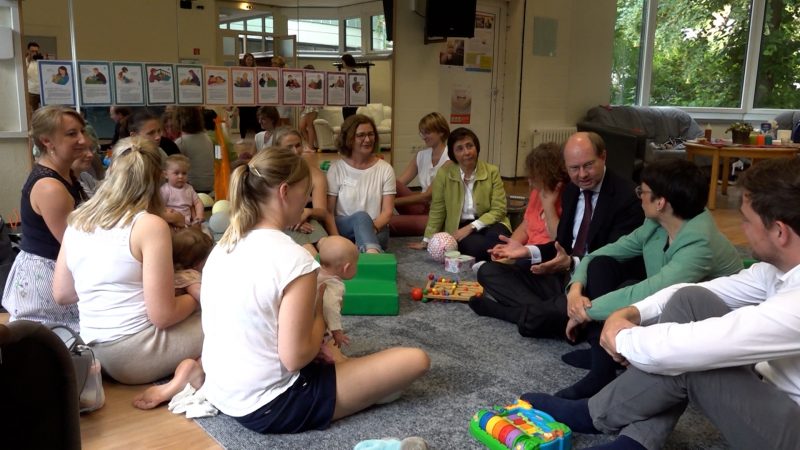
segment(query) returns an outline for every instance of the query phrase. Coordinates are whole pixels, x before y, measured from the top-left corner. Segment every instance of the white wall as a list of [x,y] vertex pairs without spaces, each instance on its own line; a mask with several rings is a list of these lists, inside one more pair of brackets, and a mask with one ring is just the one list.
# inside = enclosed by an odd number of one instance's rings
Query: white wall
[[[179,9],[177,0],[137,0],[133,1],[81,0],[73,1],[77,55],[78,59],[118,60],[164,62],[177,62],[181,59],[195,59],[202,63],[214,63],[217,42],[216,31],[216,11],[213,0],[193,0],[194,10]],[[63,0],[27,0],[22,3],[24,35],[57,37],[58,59],[71,59],[68,21],[67,2]],[[194,48],[200,49],[200,55],[194,55]],[[203,10],[195,8],[203,5]]]
[[[499,133],[499,151],[495,150],[490,162],[499,165],[502,176],[513,177],[525,173],[521,163],[530,148],[532,130],[538,127],[573,126],[591,106],[608,103],[614,25],[616,14],[616,2],[611,0],[511,0],[495,2],[506,6],[505,28],[500,36],[501,46],[498,56],[501,62],[502,89],[499,93],[501,108],[495,116],[495,133]],[[439,45],[423,45],[424,19],[413,12],[406,2],[396,2],[395,85],[393,161],[396,171],[401,171],[421,145],[417,130],[419,117],[442,106],[438,103],[441,72],[437,60]],[[535,16],[551,18],[558,20],[556,56],[546,57],[533,55],[533,25]],[[479,111],[473,111],[473,120],[489,120]]]
[[[525,36],[523,56],[523,71],[520,114],[519,147],[517,176],[524,175],[523,160],[531,146],[531,132],[537,128],[574,126],[590,107],[609,102],[614,24],[616,19],[616,2],[612,0],[528,0],[525,16]],[[556,56],[533,56],[533,32],[534,20],[536,16],[555,19],[558,23]]]

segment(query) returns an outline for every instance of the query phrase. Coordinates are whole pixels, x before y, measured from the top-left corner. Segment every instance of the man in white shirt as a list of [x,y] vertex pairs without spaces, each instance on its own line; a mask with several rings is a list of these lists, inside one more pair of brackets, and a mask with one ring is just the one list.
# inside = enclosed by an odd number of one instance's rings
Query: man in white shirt
[[524,394],[524,398],[580,433],[620,433],[619,437],[606,448],[661,448],[688,403],[692,403],[716,425],[731,445],[737,448],[796,448],[800,443],[800,332],[800,211],[796,206],[800,197],[800,158],[764,161],[742,174],[742,225],[755,257],[762,261],[735,275],[697,284],[679,284],[663,290],[635,304],[613,313],[606,322],[600,343],[617,361],[630,365],[627,371],[591,399],[565,400],[543,394]]

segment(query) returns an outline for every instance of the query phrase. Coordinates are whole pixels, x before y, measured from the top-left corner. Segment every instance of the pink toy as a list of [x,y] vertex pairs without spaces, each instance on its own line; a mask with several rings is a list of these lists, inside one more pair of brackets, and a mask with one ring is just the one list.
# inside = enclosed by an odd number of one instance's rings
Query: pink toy
[[438,262],[444,262],[445,252],[457,250],[458,244],[456,240],[449,234],[445,232],[440,232],[433,235],[428,242],[427,250],[433,259]]

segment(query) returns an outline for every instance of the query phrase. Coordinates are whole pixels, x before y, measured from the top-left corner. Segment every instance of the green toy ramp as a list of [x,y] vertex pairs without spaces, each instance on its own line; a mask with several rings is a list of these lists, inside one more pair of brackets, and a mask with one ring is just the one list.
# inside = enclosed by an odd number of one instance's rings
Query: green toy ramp
[[366,279],[359,276],[356,279],[345,281],[345,296],[342,311],[342,315],[397,315],[399,312],[398,293],[397,282],[393,279],[390,281],[384,280]]

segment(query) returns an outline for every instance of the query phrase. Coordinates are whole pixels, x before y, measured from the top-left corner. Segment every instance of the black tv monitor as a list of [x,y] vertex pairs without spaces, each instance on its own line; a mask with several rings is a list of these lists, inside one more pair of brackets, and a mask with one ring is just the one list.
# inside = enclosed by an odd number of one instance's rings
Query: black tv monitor
[[425,22],[425,35],[427,39],[437,38],[460,37],[473,38],[474,34],[477,0],[461,0],[456,2],[441,0],[427,0]]

